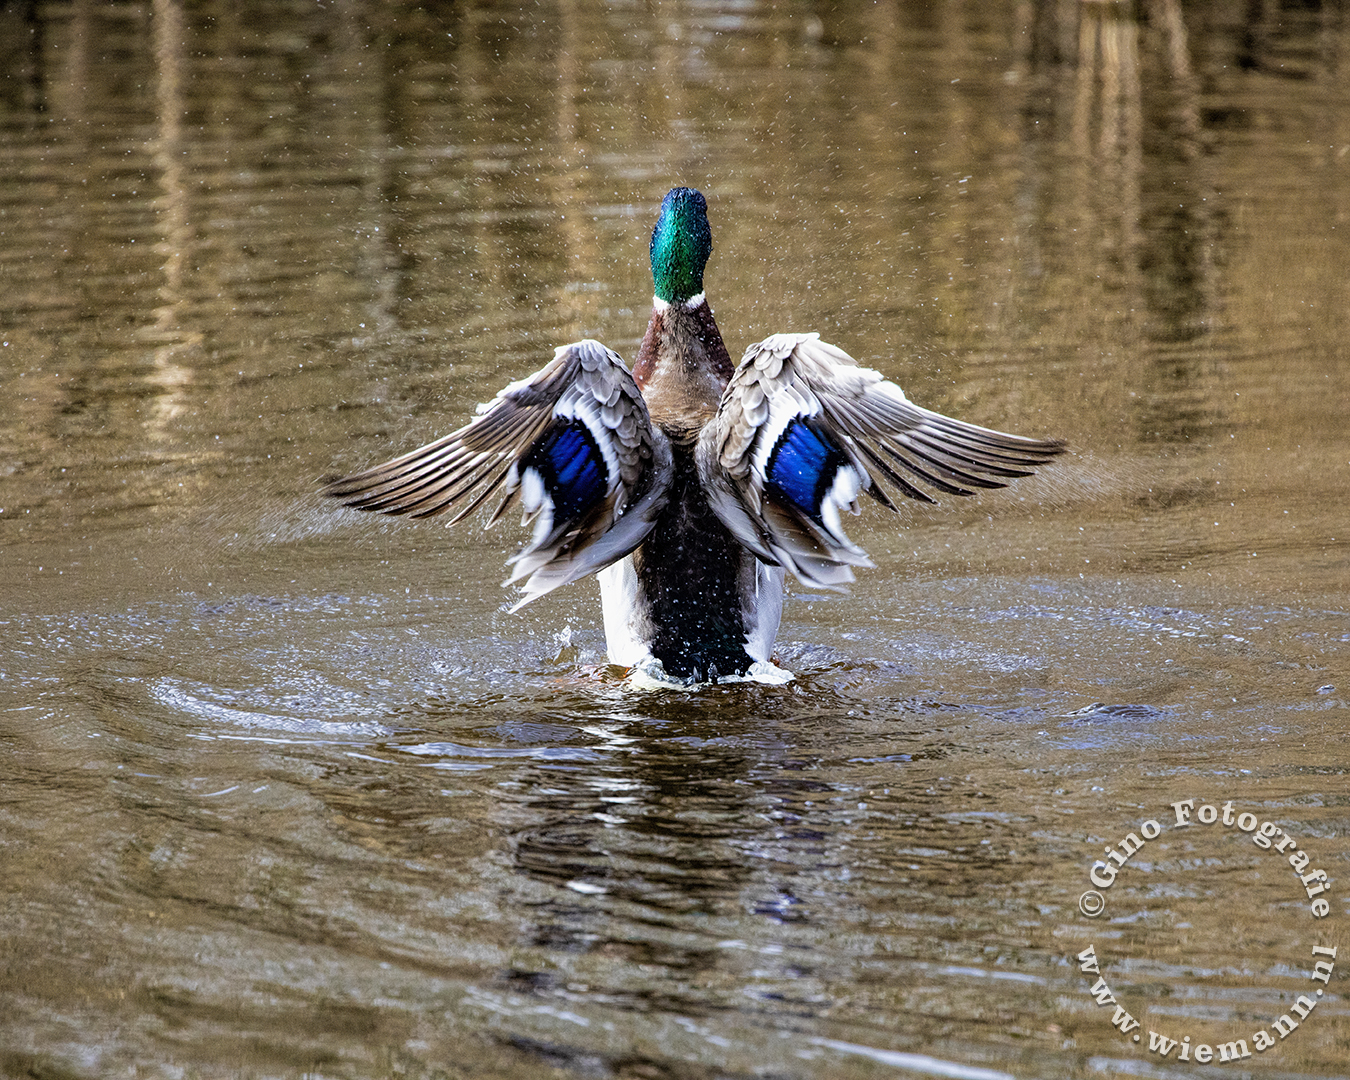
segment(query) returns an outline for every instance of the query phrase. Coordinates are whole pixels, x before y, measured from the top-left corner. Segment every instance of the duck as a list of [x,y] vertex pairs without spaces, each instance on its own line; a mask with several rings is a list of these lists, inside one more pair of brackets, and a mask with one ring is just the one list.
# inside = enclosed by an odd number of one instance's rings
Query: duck
[[941,415],[912,403],[899,386],[812,333],[777,333],[751,346],[733,364],[707,299],[703,278],[713,247],[707,200],[697,189],[676,186],[664,197],[651,237],[652,313],[631,371],[614,351],[592,338],[561,345],[542,369],[505,387],[461,428],[406,454],[326,484],[323,493],[354,509],[421,518],[449,514],[456,525],[498,495],[488,527],[519,506],[530,539],[510,560],[509,585],[524,582],[513,612],[562,586],[597,574],[609,662],[661,682],[689,685],[782,672],[773,662],[788,573],[809,589],[845,590],[856,569],[875,565],[843,531],[841,513],[858,514],[861,494],[895,512],[895,495],[933,504],[929,491],[964,497],[1029,475],[1065,450],[1063,441],[1007,434]]

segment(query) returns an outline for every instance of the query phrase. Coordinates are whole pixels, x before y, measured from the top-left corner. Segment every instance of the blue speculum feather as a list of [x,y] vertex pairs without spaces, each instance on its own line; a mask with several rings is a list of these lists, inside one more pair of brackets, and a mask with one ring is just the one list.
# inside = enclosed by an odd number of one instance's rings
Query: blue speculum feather
[[833,483],[839,468],[847,463],[847,458],[830,439],[800,419],[793,419],[781,434],[768,462],[767,477],[769,491],[790,503],[812,520],[820,522],[819,506]]
[[607,472],[603,457],[591,433],[579,420],[555,428],[534,445],[521,463],[522,471],[531,467],[539,473],[554,504],[554,522],[572,520],[584,514],[604,497],[607,487]]

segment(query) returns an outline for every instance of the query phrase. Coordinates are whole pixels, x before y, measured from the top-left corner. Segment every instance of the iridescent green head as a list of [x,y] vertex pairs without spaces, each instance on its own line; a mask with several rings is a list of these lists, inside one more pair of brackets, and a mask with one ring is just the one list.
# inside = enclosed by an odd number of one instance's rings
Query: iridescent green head
[[669,303],[685,301],[703,292],[703,272],[712,249],[712,237],[705,198],[699,191],[688,188],[674,188],[664,197],[659,218],[653,230],[650,247],[651,265],[656,297]]

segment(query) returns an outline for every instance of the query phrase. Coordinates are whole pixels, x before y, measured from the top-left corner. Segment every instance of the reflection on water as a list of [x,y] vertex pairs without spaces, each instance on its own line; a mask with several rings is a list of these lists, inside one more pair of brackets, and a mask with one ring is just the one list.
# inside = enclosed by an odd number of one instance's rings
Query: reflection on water
[[[1347,27],[1334,4],[1127,3],[510,5],[73,3],[0,7],[0,391],[0,852],[0,1073],[23,1075],[1062,1076],[1189,1069],[1148,1049],[1151,1030],[1215,1046],[1268,1025],[1309,989],[1326,991],[1297,1029],[1241,1066],[1303,1076],[1341,1075],[1348,1024],[1339,973],[1314,985],[1310,950],[1342,941],[1348,652],[1344,503],[1350,111],[1339,74]],[[446,430],[565,341],[595,335],[632,357],[650,303],[645,250],[654,207],[675,182],[708,192],[716,237],[707,286],[732,352],[776,329],[819,330],[927,405],[972,421],[1068,437],[1075,455],[1011,491],[863,525],[859,541],[879,562],[847,596],[790,595],[779,656],[796,683],[646,693],[605,665],[595,586],[572,586],[516,617],[500,584],[514,534],[355,519],[318,504],[316,479]],[[1240,834],[1166,831],[1129,865],[1095,921],[1079,909],[1091,862],[1130,830],[1190,797],[1247,808],[1295,835],[1332,879],[1330,916],[1316,923],[1297,879]],[[1118,1031],[1076,958],[1089,944],[1142,1041]]]

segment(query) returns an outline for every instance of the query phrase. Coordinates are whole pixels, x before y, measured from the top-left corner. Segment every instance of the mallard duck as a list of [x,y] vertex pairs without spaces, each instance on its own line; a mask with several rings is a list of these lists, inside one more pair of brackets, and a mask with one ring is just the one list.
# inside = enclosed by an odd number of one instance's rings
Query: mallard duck
[[813,334],[777,334],[749,347],[738,365],[732,363],[704,292],[703,275],[713,244],[704,194],[682,186],[666,194],[650,241],[654,309],[631,374],[619,356],[596,340],[583,340],[559,347],[543,369],[506,387],[464,427],[419,449],[326,486],[325,493],[357,509],[425,517],[456,511],[452,525],[501,492],[489,526],[518,503],[533,531],[528,544],[512,558],[509,584],[524,579],[523,594],[513,610],[589,574],[599,574],[609,660],[657,678],[688,683],[744,675],[771,663],[788,571],[807,587],[842,590],[857,568],[874,565],[841,529],[841,511],[857,514],[861,492],[895,511],[884,485],[914,500],[934,502],[916,483],[956,496],[1005,485],[1062,452],[1062,442],[1020,437],[954,420],[912,404],[899,387]]

